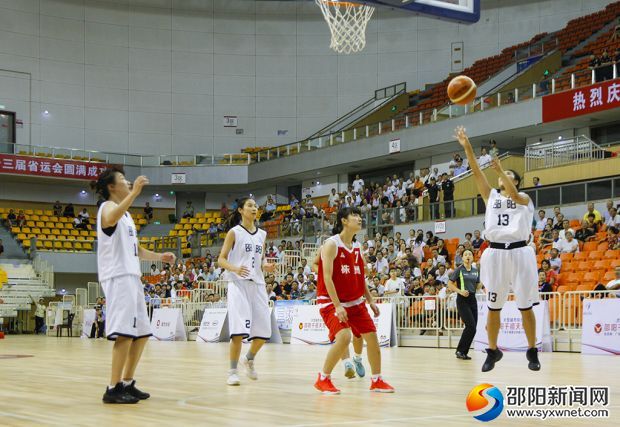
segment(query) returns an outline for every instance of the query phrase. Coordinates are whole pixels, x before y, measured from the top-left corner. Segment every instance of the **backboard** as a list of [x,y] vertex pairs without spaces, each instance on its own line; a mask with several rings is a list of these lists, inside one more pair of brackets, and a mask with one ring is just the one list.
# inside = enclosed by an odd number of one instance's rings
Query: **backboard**
[[444,19],[462,22],[473,23],[477,22],[480,18],[480,0],[362,0],[358,2],[374,5],[380,5],[402,9],[412,12],[417,13],[434,16]]

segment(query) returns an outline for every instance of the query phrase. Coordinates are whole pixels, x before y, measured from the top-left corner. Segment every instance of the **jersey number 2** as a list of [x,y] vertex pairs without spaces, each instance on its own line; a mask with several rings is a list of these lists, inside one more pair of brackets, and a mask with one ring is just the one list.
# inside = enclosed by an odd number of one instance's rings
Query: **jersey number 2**
[[509,224],[509,215],[507,214],[499,214],[498,217],[498,226],[508,226]]

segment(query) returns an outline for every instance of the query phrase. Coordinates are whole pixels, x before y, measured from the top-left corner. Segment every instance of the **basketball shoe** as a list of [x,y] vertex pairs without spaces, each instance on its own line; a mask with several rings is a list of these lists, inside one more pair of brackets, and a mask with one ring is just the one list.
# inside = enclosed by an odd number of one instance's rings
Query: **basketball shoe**
[[387,393],[393,393],[396,391],[393,387],[383,380],[381,376],[380,376],[376,379],[371,380],[371,382],[370,391],[374,392]]
[[249,360],[245,355],[240,358],[240,361],[246,372],[246,375],[252,380],[257,380],[258,376],[256,371],[254,367],[254,360]]
[[331,381],[330,376],[325,376],[323,379],[321,374],[319,373],[316,381],[314,387],[319,391],[324,394],[340,394],[340,390],[335,387]]
[[239,386],[240,384],[240,380],[236,369],[231,369],[228,371],[229,375],[227,382],[228,386]]

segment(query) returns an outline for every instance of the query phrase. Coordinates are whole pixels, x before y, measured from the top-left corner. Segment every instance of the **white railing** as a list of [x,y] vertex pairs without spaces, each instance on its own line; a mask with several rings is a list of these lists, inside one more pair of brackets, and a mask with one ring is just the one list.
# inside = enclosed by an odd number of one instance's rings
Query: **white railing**
[[320,245],[321,244],[311,243],[304,243],[302,247],[302,257],[306,259],[309,265],[311,265],[319,249]]
[[605,158],[607,151],[601,147],[584,135],[580,135],[572,138],[538,142],[527,146],[525,151],[526,171],[541,169],[576,163],[587,162],[594,160],[599,160]]
[[35,257],[32,263],[33,268],[35,272],[42,282],[46,284],[48,288],[54,288],[54,269],[52,264],[44,260],[39,257]]

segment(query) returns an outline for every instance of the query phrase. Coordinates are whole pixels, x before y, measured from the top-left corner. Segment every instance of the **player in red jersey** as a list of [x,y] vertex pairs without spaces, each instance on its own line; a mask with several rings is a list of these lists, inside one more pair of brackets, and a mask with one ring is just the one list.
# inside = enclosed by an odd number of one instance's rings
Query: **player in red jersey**
[[381,378],[381,353],[374,323],[364,303],[369,304],[375,316],[379,316],[379,310],[365,283],[364,268],[364,260],[359,243],[353,241],[355,234],[360,231],[362,223],[360,210],[356,208],[343,208],[338,211],[333,236],[326,240],[321,249],[317,294],[317,303],[320,307],[320,313],[329,331],[329,338],[333,343],[326,357],[322,371],[318,375],[315,388],[325,394],[339,394],[340,390],[333,385],[330,377],[331,373],[351,341],[351,335],[360,336],[367,342],[367,354],[372,373],[370,390],[377,392],[395,392],[393,388]]

